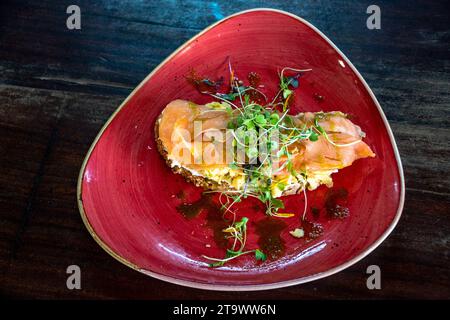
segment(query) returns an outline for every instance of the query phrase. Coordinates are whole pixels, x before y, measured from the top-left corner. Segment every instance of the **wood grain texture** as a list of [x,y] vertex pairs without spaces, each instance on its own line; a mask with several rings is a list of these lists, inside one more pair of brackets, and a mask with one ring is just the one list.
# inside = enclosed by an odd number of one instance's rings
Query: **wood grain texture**
[[[180,287],[146,277],[118,263],[97,246],[83,226],[76,203],[76,183],[79,169],[92,140],[108,117],[139,82],[161,61],[182,43],[211,23],[222,17],[241,10],[264,5],[289,11],[306,19],[323,31],[348,57],[363,75],[377,96],[392,126],[404,165],[407,191],[404,213],[392,235],[368,257],[341,273],[309,284],[270,291],[239,293],[241,299],[362,298],[450,298],[450,162],[449,124],[450,114],[450,31],[447,20],[448,4],[444,1],[378,1],[382,14],[382,30],[369,30],[365,27],[367,2],[361,1],[288,1],[283,2],[235,1],[78,1],[82,14],[82,30],[70,31],[65,27],[66,3],[54,1],[19,1],[1,1],[0,8],[0,250],[0,296],[16,298],[78,298],[231,299],[238,297],[234,293],[210,292]],[[372,291],[366,289],[366,266],[378,264],[382,271],[382,290]],[[66,266],[78,264],[82,270],[82,291],[66,289]]]

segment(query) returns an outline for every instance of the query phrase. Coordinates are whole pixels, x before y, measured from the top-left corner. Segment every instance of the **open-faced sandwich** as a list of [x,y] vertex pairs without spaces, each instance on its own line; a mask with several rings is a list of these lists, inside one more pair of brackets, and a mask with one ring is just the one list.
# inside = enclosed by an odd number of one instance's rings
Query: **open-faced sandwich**
[[[363,140],[365,135],[361,128],[350,120],[347,115],[340,111],[290,114],[290,105],[300,75],[311,70],[299,70],[285,67],[280,73],[280,91],[270,103],[254,81],[256,76],[249,77],[252,81],[247,85],[237,79],[230,67],[230,91],[224,94],[216,92],[217,83],[210,80],[191,77],[190,81],[205,94],[208,94],[216,100],[201,106],[191,101],[175,100],[169,103],[161,113],[155,124],[155,132],[159,151],[173,171],[182,175],[189,181],[207,190],[220,192],[233,199],[225,209],[229,211],[234,202],[250,196],[257,198],[266,204],[266,214],[277,217],[288,217],[292,215],[278,212],[284,206],[279,197],[296,194],[315,189],[320,185],[333,186],[332,174],[352,164],[355,160],[376,156]],[[233,247],[233,252],[242,253],[242,248]]]

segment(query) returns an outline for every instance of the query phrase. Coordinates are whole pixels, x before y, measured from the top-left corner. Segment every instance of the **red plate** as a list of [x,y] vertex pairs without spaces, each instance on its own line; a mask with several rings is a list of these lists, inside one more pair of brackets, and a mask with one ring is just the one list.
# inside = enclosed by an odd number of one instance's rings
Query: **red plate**
[[[391,130],[380,106],[371,90],[356,69],[331,41],[312,25],[298,17],[282,11],[267,9],[256,9],[235,14],[209,27],[183,45],[157,67],[126,99],[101,130],[90,149],[81,169],[78,186],[79,209],[86,227],[101,247],[124,264],[153,277],[181,285],[214,290],[258,290],[282,287],[307,282],[333,274],[357,262],[377,247],[393,229],[400,217],[404,199],[404,181],[400,159]],[[296,111],[339,110],[354,116],[353,120],[367,133],[365,140],[376,154],[376,158],[359,160],[351,166],[333,175],[335,186],[346,188],[349,193],[348,206],[352,215],[345,220],[327,220],[319,218],[325,229],[324,236],[310,242],[290,236],[288,232],[300,224],[298,217],[283,220],[289,225],[280,233],[286,247],[284,256],[277,260],[257,264],[252,256],[241,257],[219,269],[209,268],[201,255],[221,257],[225,253],[213,240],[213,232],[208,226],[206,212],[188,221],[175,209],[181,202],[197,200],[202,190],[186,182],[167,167],[156,148],[153,130],[156,118],[169,101],[179,98],[204,103],[211,100],[186,83],[185,76],[192,67],[199,73],[215,78],[228,75],[227,65],[228,57],[232,58],[233,66],[240,78],[244,78],[250,70],[259,73],[269,95],[273,96],[277,86],[277,71],[285,66],[314,69],[300,80],[300,86],[296,91]],[[250,219],[248,249],[258,248],[254,222],[265,218],[261,210],[255,210],[253,203],[247,203],[246,208],[238,209]],[[322,187],[308,195],[310,206],[322,206],[326,188]],[[286,197],[288,209],[303,212],[303,196]],[[180,190],[184,193],[185,199],[179,198]],[[324,100],[317,99],[317,95],[323,96]]]

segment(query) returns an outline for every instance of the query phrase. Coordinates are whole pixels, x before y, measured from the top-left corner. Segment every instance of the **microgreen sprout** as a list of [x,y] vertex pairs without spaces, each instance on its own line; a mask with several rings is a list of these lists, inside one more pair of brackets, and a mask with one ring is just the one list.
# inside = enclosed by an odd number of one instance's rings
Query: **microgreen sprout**
[[240,221],[234,222],[223,231],[226,235],[226,239],[231,239],[233,243],[230,249],[227,249],[225,258],[216,258],[203,255],[203,258],[213,261],[208,265],[212,267],[216,267],[223,266],[227,262],[243,255],[253,253],[256,260],[266,261],[266,256],[261,250],[257,249],[244,251],[246,243],[247,237],[247,226],[248,218],[244,217]]
[[[233,101],[239,98],[240,104],[238,108],[240,113],[228,123],[228,129],[232,129],[233,145],[243,148],[248,159],[254,159],[258,152],[261,143],[267,143],[268,150],[263,160],[256,164],[243,166],[244,175],[249,178],[242,194],[244,197],[252,196],[257,198],[266,205],[266,214],[282,218],[291,217],[295,214],[278,211],[285,208],[283,201],[274,197],[271,191],[272,177],[273,172],[270,151],[279,149],[277,156],[283,161],[280,170],[285,169],[294,176],[298,175],[292,163],[292,154],[288,147],[301,139],[309,139],[316,142],[318,135],[311,127],[300,129],[293,125],[291,118],[287,116],[289,111],[287,103],[294,90],[299,86],[299,78],[303,72],[311,71],[311,69],[302,70],[287,67],[282,69],[279,75],[280,83],[280,90],[272,103],[261,105],[251,100],[247,92],[255,88],[245,86],[236,78],[235,73],[229,61],[230,83],[230,93],[217,95],[222,99],[228,99]],[[283,98],[283,113],[279,112],[273,108],[274,102],[281,93]],[[261,137],[266,137],[275,132],[281,136],[281,142],[263,141]],[[247,134],[258,129],[260,134],[256,141],[250,142]],[[235,205],[235,201],[227,201],[225,211],[229,212],[231,206]],[[284,76],[287,71],[295,74]]]

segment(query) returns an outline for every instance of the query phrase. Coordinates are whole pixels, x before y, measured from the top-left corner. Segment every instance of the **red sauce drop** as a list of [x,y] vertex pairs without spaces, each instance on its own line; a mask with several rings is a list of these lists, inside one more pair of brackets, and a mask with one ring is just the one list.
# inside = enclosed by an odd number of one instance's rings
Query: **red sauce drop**
[[323,102],[325,99],[325,97],[317,93],[313,93],[315,94],[313,96],[315,100],[319,102]]
[[176,207],[176,210],[180,213],[187,219],[191,219],[199,215],[199,213],[208,208],[205,205],[205,203],[210,201],[208,197],[205,202],[205,196],[203,196],[198,200],[196,201],[191,203],[187,203],[185,202],[181,204]]
[[318,218],[320,213],[320,209],[316,207],[312,207],[311,210],[313,216],[316,220]]
[[219,248],[226,248],[229,242],[225,234],[222,230],[228,227],[228,225],[231,223],[223,218],[222,212],[219,205],[214,202],[211,195],[207,194],[203,194],[200,199],[192,203],[183,203],[176,207],[177,211],[181,213],[186,219],[191,219],[197,216],[202,212],[206,212],[206,226],[212,230],[214,239]]
[[217,93],[220,87],[223,83],[223,77],[216,81],[213,81],[206,77],[202,77],[197,74],[194,69],[191,69],[189,73],[186,77],[187,81],[196,88],[199,92],[204,93],[210,93],[214,94]]
[[[260,76],[255,72],[250,72],[247,77],[250,86],[257,89],[260,84],[261,80]],[[257,103],[261,103],[264,99],[263,95],[259,92],[254,90],[251,90],[247,91],[249,96],[251,100]]]
[[213,232],[214,240],[218,247],[223,248],[227,248],[230,240],[226,238],[226,234],[222,231],[228,227],[230,223],[225,220],[222,215],[222,212],[219,207],[212,206],[214,207],[209,208],[206,219],[207,219],[206,226],[210,228]]
[[257,88],[259,86],[261,79],[259,75],[255,72],[250,72],[247,77],[250,85],[251,86],[255,88]]
[[185,199],[185,194],[183,190],[181,190],[175,195],[178,199],[183,200]]
[[280,258],[283,254],[285,250],[285,243],[281,236],[281,232],[288,226],[285,222],[279,219],[271,217],[268,217],[256,223],[256,232],[259,236],[258,244],[261,250],[267,255],[268,259],[274,260]]
[[350,213],[347,204],[348,191],[344,188],[339,188],[335,189],[331,189],[327,192],[325,200],[325,206],[328,216],[332,218],[336,218],[343,219],[349,216]]
[[302,220],[302,226],[304,231],[305,237],[308,240],[312,240],[317,238],[324,234],[324,229],[322,225],[322,224],[315,222],[311,222],[307,220]]

